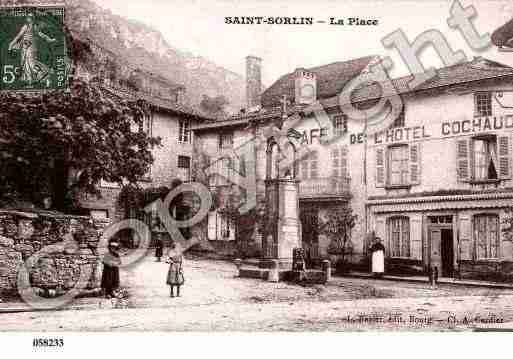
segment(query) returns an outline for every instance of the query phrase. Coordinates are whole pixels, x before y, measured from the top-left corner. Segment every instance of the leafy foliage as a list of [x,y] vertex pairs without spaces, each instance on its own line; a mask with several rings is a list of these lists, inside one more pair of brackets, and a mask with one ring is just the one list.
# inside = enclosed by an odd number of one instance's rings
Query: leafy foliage
[[[142,129],[147,110],[146,103],[111,99],[99,88],[80,81],[74,81],[68,91],[55,91],[41,94],[9,93],[0,93],[0,193],[9,199],[20,198],[36,203],[41,201],[42,197],[54,194],[56,190],[64,192],[69,205],[75,194],[82,192],[98,195],[97,186],[100,180],[122,184],[134,184],[148,172],[153,161],[151,150],[154,146],[160,145],[160,139],[149,137]],[[62,188],[56,188],[55,176],[60,176]],[[65,203],[56,203],[58,208]]]
[[357,215],[354,215],[352,209],[349,207],[338,207],[328,211],[328,212],[325,218],[321,218],[319,225],[320,232],[326,235],[331,241],[328,251],[334,254],[338,254],[342,255],[342,262],[345,258],[345,254],[347,254],[351,248],[351,232],[356,223]]

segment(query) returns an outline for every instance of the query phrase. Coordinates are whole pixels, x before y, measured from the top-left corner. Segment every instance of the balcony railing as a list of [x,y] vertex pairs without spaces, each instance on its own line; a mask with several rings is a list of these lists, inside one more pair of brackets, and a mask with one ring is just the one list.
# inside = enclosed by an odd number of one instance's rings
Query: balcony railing
[[350,179],[343,177],[332,177],[328,178],[306,179],[301,180],[299,187],[299,192],[300,198],[332,197],[345,197],[349,196],[350,190]]

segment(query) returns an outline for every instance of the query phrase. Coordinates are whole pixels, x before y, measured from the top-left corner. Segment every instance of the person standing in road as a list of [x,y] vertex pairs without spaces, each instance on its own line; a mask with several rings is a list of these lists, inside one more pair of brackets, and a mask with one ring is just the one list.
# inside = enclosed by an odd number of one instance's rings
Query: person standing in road
[[170,287],[170,296],[175,298],[174,291],[174,287],[176,287],[176,296],[179,297],[180,295],[180,288],[184,283],[184,276],[182,266],[183,262],[183,258],[182,254],[176,251],[176,246],[172,241],[170,248],[169,259],[165,262],[169,263],[169,268],[167,276],[167,283]]
[[109,252],[105,256],[103,259],[103,264],[104,264],[101,283],[101,287],[105,296],[108,297],[114,297],[115,290],[119,288],[120,282],[119,271],[119,267],[121,263],[119,252],[119,244],[116,242],[110,242],[108,248]]
[[156,241],[155,255],[157,263],[158,262],[160,262],[163,255],[163,241],[161,237],[162,235],[161,233],[157,232],[156,235],[157,236]]

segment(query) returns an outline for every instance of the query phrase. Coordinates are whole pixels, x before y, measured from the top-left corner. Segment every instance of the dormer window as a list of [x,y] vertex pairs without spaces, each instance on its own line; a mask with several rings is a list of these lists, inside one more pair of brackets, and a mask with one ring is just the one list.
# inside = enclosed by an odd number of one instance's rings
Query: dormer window
[[475,116],[478,117],[483,117],[492,116],[492,99],[491,92],[476,92],[474,96],[475,102]]
[[334,133],[336,137],[342,136],[346,131],[347,133],[347,119],[346,115],[342,114],[338,114],[333,117],[333,123]]

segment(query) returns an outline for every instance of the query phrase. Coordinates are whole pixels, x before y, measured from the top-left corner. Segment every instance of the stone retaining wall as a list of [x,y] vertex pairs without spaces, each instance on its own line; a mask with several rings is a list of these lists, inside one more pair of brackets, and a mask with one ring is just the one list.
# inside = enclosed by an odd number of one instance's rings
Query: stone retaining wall
[[0,210],[0,296],[17,295],[17,279],[19,267],[31,256],[49,245],[57,245],[56,250],[49,254],[42,255],[33,269],[29,274],[31,286],[41,289],[44,294],[50,291],[58,295],[65,292],[74,286],[79,277],[81,270],[91,269],[93,274],[87,285],[87,290],[98,290],[100,285],[102,267],[97,248],[102,230],[108,223],[81,216],[72,216],[46,212],[6,210]]

